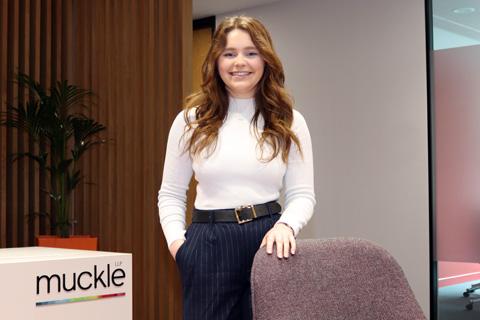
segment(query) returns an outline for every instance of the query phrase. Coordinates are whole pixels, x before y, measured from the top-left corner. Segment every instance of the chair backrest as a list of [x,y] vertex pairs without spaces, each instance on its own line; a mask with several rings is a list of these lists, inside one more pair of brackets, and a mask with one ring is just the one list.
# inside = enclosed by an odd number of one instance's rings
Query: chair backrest
[[259,320],[311,320],[335,320],[339,319],[358,320],[424,320],[425,316],[417,302],[401,268],[395,260],[386,250],[366,240],[346,238],[320,240],[316,239],[306,240],[297,240],[297,251],[295,256],[282,260],[273,255],[267,255],[264,249],[259,250],[255,257],[252,269],[252,299],[254,319]]

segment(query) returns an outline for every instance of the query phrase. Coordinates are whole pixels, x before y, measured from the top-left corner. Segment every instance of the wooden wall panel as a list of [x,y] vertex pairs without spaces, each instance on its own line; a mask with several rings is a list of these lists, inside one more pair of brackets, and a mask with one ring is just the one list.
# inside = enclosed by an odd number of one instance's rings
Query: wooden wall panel
[[[109,143],[91,151],[80,165],[84,171],[84,181],[74,194],[75,233],[80,234],[92,234],[100,237],[100,250],[132,252],[134,264],[134,320],[181,319],[180,288],[176,265],[168,252],[160,226],[156,204],[157,192],[161,183],[165,146],[170,125],[181,107],[182,98],[191,91],[191,0],[0,0],[0,89],[1,111],[6,110],[6,103],[11,103],[17,98],[28,99],[27,93],[21,91],[10,81],[17,71],[27,72],[47,86],[60,78],[91,89],[96,93],[95,106],[88,112],[107,127],[104,137],[108,139]],[[47,176],[33,163],[25,160],[12,163],[7,156],[12,152],[37,148],[28,138],[9,129],[0,127],[0,247],[33,246],[35,235],[52,233],[48,219],[31,213],[50,210],[51,202],[42,190],[48,187]]]
[[[0,182],[0,243],[2,246],[6,246],[7,240],[7,220],[6,216],[7,208],[7,194],[6,190],[7,186],[7,162],[6,145],[7,129],[0,126],[0,175],[1,173]],[[0,112],[4,112],[6,107],[5,102],[6,104],[7,70],[7,49],[8,39],[7,35],[8,27],[8,0],[1,0],[0,5]]]

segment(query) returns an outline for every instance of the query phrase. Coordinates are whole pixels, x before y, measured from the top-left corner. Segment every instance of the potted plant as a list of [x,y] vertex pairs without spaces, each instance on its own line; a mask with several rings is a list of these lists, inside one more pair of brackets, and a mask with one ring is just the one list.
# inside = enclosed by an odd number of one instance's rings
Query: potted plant
[[[27,133],[31,139],[37,143],[44,141],[47,146],[43,152],[40,147],[38,153],[22,152],[15,155],[17,159],[21,157],[27,157],[36,161],[41,169],[49,173],[50,186],[48,192],[53,201],[53,213],[46,214],[50,217],[51,224],[55,229],[56,237],[37,237],[37,244],[44,246],[58,246],[53,243],[62,243],[61,247],[71,247],[81,249],[87,249],[83,244],[65,244],[66,241],[77,242],[71,233],[73,220],[73,213],[70,209],[71,194],[83,177],[78,166],[79,161],[86,151],[98,144],[106,143],[104,139],[98,138],[98,133],[106,129],[104,125],[87,116],[83,112],[90,104],[89,99],[93,94],[90,90],[86,90],[74,85],[70,85],[67,81],[59,81],[47,91],[41,84],[25,74],[18,74],[17,79],[18,84],[28,89],[34,97],[25,103],[19,103],[15,106],[7,106],[7,111],[1,114],[1,124]],[[90,238],[86,236],[83,241],[91,242],[89,248],[96,249],[96,238]]]

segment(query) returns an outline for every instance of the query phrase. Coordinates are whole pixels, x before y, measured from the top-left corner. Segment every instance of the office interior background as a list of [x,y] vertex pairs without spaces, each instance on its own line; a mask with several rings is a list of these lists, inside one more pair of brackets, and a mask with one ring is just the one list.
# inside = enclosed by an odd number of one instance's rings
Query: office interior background
[[[288,89],[309,125],[314,151],[317,204],[313,219],[300,234],[300,238],[361,237],[380,244],[398,260],[425,314],[432,319],[459,319],[478,316],[479,308],[466,312],[462,295],[465,284],[479,280],[477,227],[480,223],[476,191],[480,189],[478,131],[478,102],[479,66],[478,62],[480,1],[292,0],[215,1],[211,0],[0,0],[0,68],[1,110],[6,111],[6,104],[29,97],[12,80],[16,72],[26,72],[45,85],[63,79],[93,90],[96,94],[91,115],[106,125],[107,144],[93,150],[80,164],[85,174],[84,181],[74,193],[75,233],[99,236],[99,250],[133,252],[134,286],[134,319],[181,319],[180,285],[176,266],[167,249],[158,220],[156,195],[161,182],[164,152],[170,123],[182,107],[182,99],[198,86],[198,70],[214,24],[226,16],[244,14],[260,18],[270,31],[285,68]],[[35,245],[35,235],[52,233],[48,218],[36,213],[50,210],[52,205],[44,191],[47,183],[34,162],[25,159],[13,161],[9,154],[36,149],[28,138],[9,129],[0,127],[0,248]],[[190,193],[189,208],[194,196]]]

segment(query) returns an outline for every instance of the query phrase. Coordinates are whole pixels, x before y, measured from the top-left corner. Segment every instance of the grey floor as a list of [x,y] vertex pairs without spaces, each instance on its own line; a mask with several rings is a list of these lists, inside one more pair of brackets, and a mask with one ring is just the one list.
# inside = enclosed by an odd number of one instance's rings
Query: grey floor
[[[469,298],[463,297],[463,292],[473,284],[480,281],[474,281],[440,288],[438,294],[438,320],[480,320],[480,302],[474,304],[473,310],[466,310],[465,305],[469,302]],[[475,294],[471,294],[471,297],[480,297],[480,288]]]

